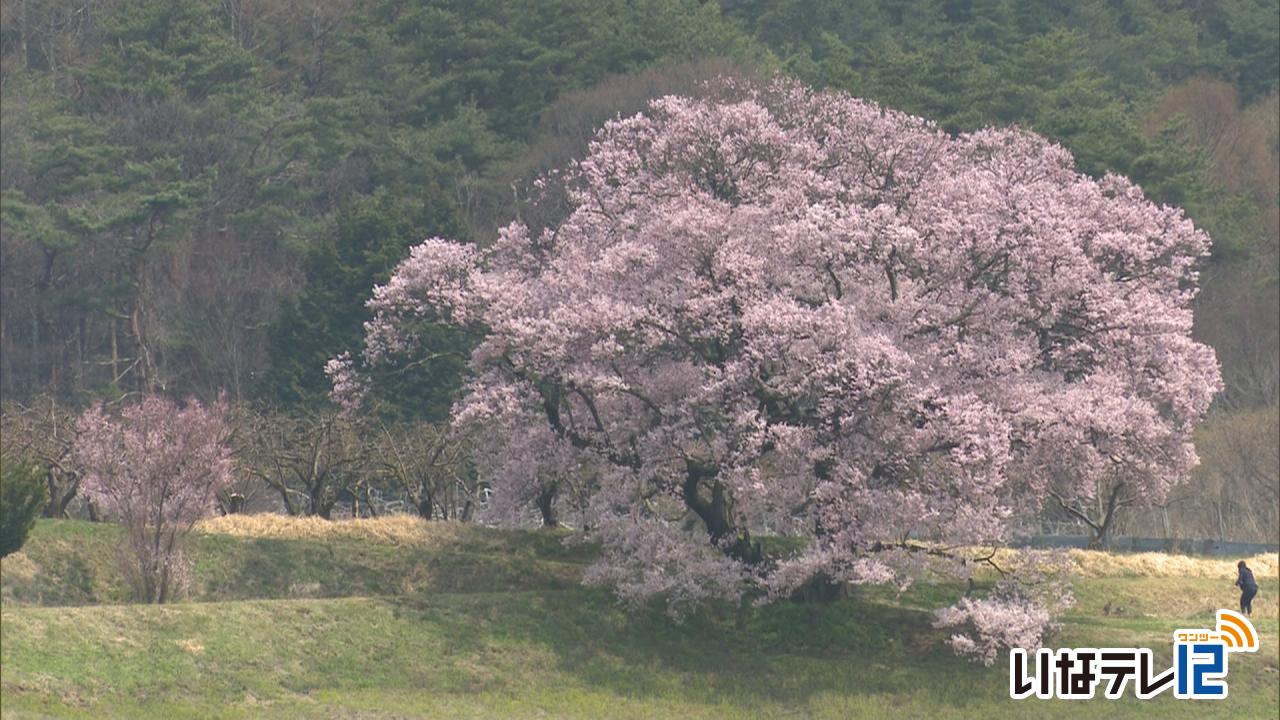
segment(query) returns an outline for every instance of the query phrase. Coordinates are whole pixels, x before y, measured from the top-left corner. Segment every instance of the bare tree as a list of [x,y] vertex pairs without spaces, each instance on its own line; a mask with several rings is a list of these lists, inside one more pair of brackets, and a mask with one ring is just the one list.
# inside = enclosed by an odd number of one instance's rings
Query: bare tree
[[477,488],[466,472],[464,443],[451,436],[447,427],[425,423],[416,423],[393,428],[380,423],[379,453],[384,473],[407,498],[421,517],[426,518],[469,520],[478,504]]
[[48,502],[43,511],[44,517],[59,518],[68,516],[71,505],[78,495],[83,472],[73,456],[72,451],[76,436],[76,414],[60,403],[51,395],[41,395],[26,405],[11,401],[4,404],[0,412],[0,446],[6,456],[20,458],[34,463],[43,471]]
[[342,494],[349,493],[358,497],[371,476],[373,449],[365,436],[366,430],[358,420],[334,411],[323,411],[296,416],[274,413],[242,413],[235,433],[239,463],[244,472],[259,479],[279,495],[286,511],[292,515],[314,515],[329,519]]

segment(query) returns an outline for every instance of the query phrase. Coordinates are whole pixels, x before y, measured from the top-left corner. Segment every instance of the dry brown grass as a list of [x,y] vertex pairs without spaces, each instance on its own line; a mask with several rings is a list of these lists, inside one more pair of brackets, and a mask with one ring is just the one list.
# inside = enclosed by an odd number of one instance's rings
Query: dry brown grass
[[[1114,553],[1092,550],[1072,549],[1065,552],[1074,573],[1084,577],[1167,577],[1236,579],[1236,564],[1240,559],[1244,559],[1259,580],[1268,578],[1275,579],[1280,572],[1280,553],[1265,553],[1245,558],[1211,558],[1161,553]],[[999,550],[995,559],[1001,565],[1017,566],[1017,550]]]
[[40,570],[40,566],[26,556],[24,552],[18,551],[3,558],[0,562],[0,574],[10,579],[25,582],[30,582]]
[[[246,514],[224,516],[201,521],[196,527],[197,531],[249,537],[263,537],[293,539],[324,539],[343,538],[394,544],[441,546],[464,542],[475,529],[474,525],[456,522],[427,521],[415,516],[404,514],[364,519],[325,520],[317,517],[297,517],[275,514]],[[1076,574],[1086,577],[1138,576],[1143,577],[1236,578],[1236,558],[1209,558],[1159,553],[1116,553],[1073,549],[1066,552]],[[1280,553],[1264,553],[1245,559],[1259,580],[1280,576]],[[996,560],[1003,565],[1017,565],[1016,556],[1019,551],[1005,549],[997,553]],[[9,572],[9,559],[4,569]]]
[[1068,554],[1079,573],[1087,577],[1128,576],[1222,578],[1234,580],[1237,574],[1236,563],[1241,559],[1245,560],[1258,579],[1275,578],[1280,570],[1280,553],[1265,553],[1246,558],[1210,558],[1160,553],[1145,553],[1117,554],[1098,551],[1070,550]]
[[295,539],[329,539],[340,538],[394,544],[429,545],[445,545],[460,542],[474,527],[463,523],[436,521],[429,522],[419,517],[403,514],[372,518],[327,520],[317,517],[298,517],[276,514],[265,513],[228,515],[199,521],[195,530],[206,533],[225,534],[247,537]]

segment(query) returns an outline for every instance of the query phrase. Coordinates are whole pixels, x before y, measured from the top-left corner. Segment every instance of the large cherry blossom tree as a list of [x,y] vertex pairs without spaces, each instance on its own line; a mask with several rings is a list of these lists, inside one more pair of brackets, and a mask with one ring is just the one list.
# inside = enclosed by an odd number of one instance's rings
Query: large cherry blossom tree
[[[434,322],[469,329],[479,338],[453,422],[474,435],[475,462],[500,512],[554,493],[604,551],[589,576],[629,598],[664,597],[676,609],[708,598],[779,597],[811,581],[908,583],[927,567],[972,568],[962,548],[1006,542],[1016,518],[1039,508],[1050,491],[1085,498],[1101,487],[1124,486],[1126,497],[1156,502],[1197,463],[1190,434],[1221,384],[1213,351],[1190,337],[1197,264],[1210,242],[1177,208],[1156,206],[1122,176],[1093,179],[1077,172],[1067,151],[1023,129],[990,129],[953,137],[924,120],[853,98],[780,81],[760,88],[725,82],[702,98],[661,97],[643,114],[610,122],[600,130],[585,159],[544,181],[568,189],[569,211],[547,228],[512,222],[491,244],[476,246],[433,237],[415,248],[386,285],[375,288],[364,356],[331,361],[336,396],[355,402],[379,368],[410,368],[435,357],[419,333]],[[943,619],[1018,615],[1020,643],[1034,642],[1048,618],[1014,596],[969,602]],[[805,537],[790,554],[762,552],[760,534]]]

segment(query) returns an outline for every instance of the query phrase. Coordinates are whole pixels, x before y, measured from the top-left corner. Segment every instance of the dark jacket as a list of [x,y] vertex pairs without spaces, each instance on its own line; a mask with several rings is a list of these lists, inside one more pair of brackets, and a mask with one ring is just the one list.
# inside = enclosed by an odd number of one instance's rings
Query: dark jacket
[[1251,590],[1256,591],[1258,586],[1250,569],[1244,567],[1239,569],[1238,578],[1235,584],[1243,590]]

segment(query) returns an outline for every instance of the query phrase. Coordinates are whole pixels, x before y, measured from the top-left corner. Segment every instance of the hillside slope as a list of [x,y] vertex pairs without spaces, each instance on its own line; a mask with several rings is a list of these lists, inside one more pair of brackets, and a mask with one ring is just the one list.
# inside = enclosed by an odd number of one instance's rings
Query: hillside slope
[[[931,584],[898,596],[874,587],[829,605],[778,604],[758,609],[715,607],[675,625],[657,610],[626,611],[605,591],[580,587],[576,581],[592,550],[563,544],[557,535],[438,525],[419,535],[288,538],[200,534],[194,543],[198,579],[189,601],[161,607],[120,604],[124,591],[111,577],[112,527],[67,521],[41,521],[24,552],[3,561],[3,604],[0,626],[0,699],[4,717],[362,717],[936,717],[1006,716],[1015,709],[1006,697],[1006,668],[974,666],[951,655],[924,610],[955,596],[959,589]],[[1168,663],[1170,630],[1209,622],[1214,605],[1232,601],[1230,581],[1215,577],[1150,577],[1123,572],[1079,581],[1078,602],[1055,645],[1150,645]],[[1230,699],[1212,704],[1174,700],[1075,703],[1028,701],[1016,709],[1035,717],[1275,717],[1280,708],[1280,664],[1276,598],[1280,583],[1266,575],[1255,621],[1263,636],[1263,650],[1256,656],[1232,658]],[[1100,613],[1105,603],[1126,608],[1119,618]]]

